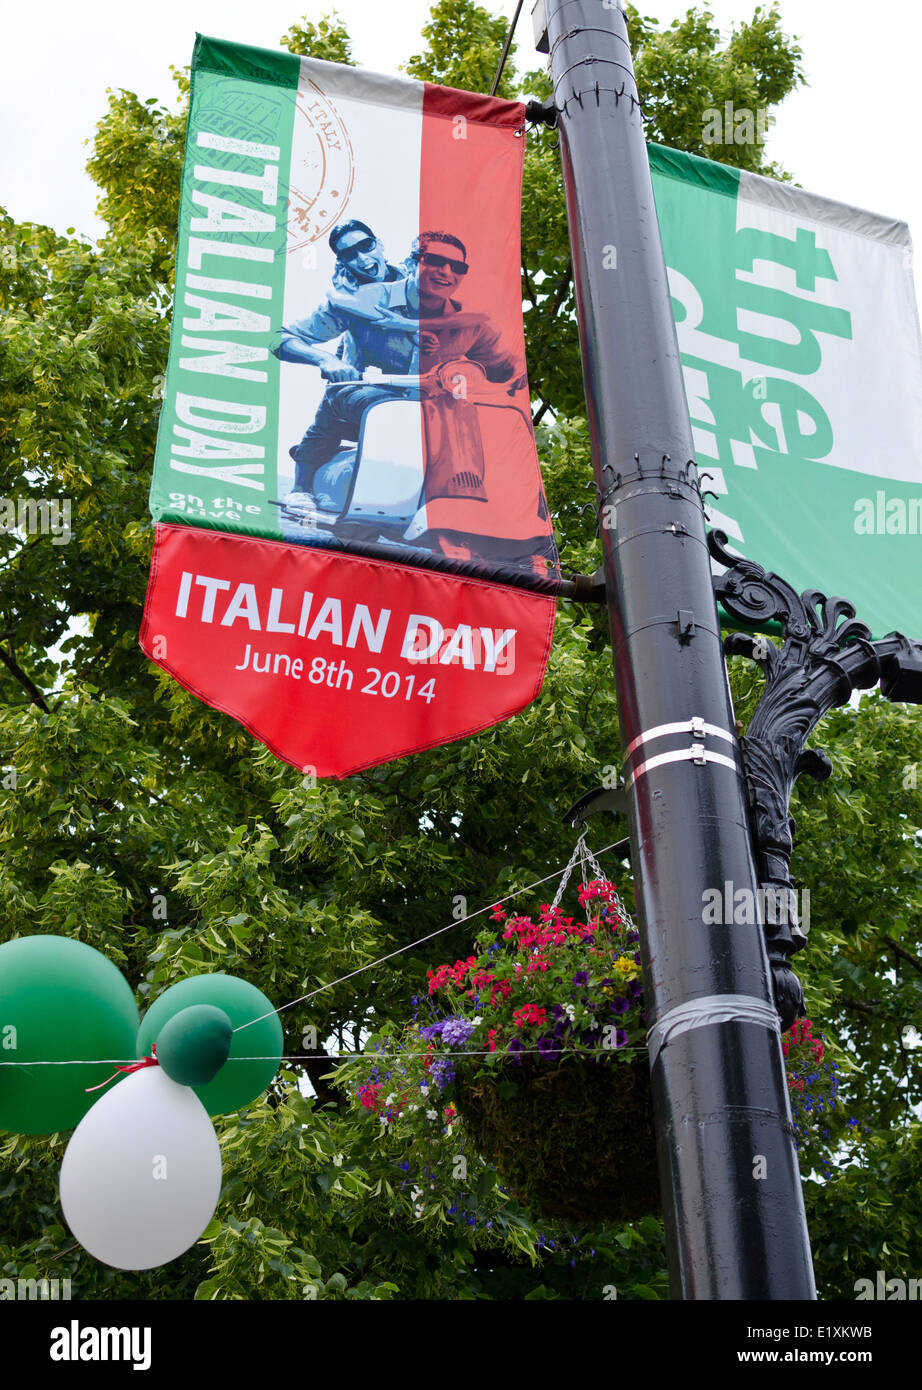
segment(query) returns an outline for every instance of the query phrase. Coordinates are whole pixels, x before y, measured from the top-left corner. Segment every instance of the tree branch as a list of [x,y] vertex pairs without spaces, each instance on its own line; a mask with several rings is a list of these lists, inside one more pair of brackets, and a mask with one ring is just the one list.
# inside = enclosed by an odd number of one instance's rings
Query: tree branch
[[598,690],[602,678],[600,675],[595,682],[588,696],[583,712],[580,727],[585,733],[588,715],[593,700]]
[[334,1062],[322,1047],[308,1051],[302,1050],[297,1054],[299,1061],[296,1065],[303,1065],[313,1086],[318,1102],[321,1104],[334,1103],[339,1110],[344,1106],[344,1096],[332,1087],[328,1081],[322,1079],[333,1068]]
[[842,996],[839,1002],[846,1007],[875,1018],[880,1018],[880,1011],[878,1006],[867,1004],[859,1000],[846,996]]
[[0,659],[14,677],[30,696],[30,702],[36,705],[46,713],[52,713],[41,692],[26,674],[12,655],[0,647]]
[[904,960],[922,975],[922,959],[908,951],[887,935],[882,935],[881,939],[894,951],[897,956]]
[[570,286],[572,275],[572,267],[568,266],[567,270],[559,282],[551,305],[550,312],[551,317],[555,316],[561,306]]

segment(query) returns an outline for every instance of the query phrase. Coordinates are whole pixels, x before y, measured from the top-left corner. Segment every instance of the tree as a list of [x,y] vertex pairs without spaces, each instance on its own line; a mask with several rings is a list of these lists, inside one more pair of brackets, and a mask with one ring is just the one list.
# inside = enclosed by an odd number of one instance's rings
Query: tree
[[[610,660],[599,614],[562,601],[543,696],[518,718],[478,736],[317,789],[146,662],[137,645],[151,544],[147,497],[166,349],[184,114],[122,92],[111,97],[90,161],[108,230],[99,245],[3,217],[0,261],[4,333],[0,379],[0,496],[70,499],[71,542],[8,531],[0,536],[0,899],[3,939],[39,932],[71,934],[107,953],[146,1001],[185,974],[220,968],[249,978],[279,1004],[330,986],[282,1015],[289,1063],[266,1101],[219,1123],[227,1185],[207,1238],[163,1274],[121,1275],[86,1258],[63,1227],[55,1191],[63,1141],[4,1136],[0,1151],[0,1274],[70,1277],[79,1298],[370,1298],[530,1298],[663,1297],[666,1287],[661,1226],[654,1218],[622,1230],[551,1230],[503,1199],[488,1172],[450,1198],[443,1190],[420,1221],[395,1152],[331,1082],[336,1051],[352,1051],[370,1019],[403,1021],[430,965],[469,944],[463,927],[335,986],[337,979],[450,923],[458,893],[474,908],[544,877],[568,857],[561,813],[601,777],[619,745]],[[809,1009],[841,1058],[848,1113],[860,1121],[855,1163],[830,1181],[807,1181],[821,1290],[845,1290],[857,1251],[878,1260],[884,1184],[897,1180],[918,1206],[919,1051],[912,1046],[922,968],[922,886],[916,860],[922,734],[916,714],[873,698],[827,719],[821,738],[837,767],[833,783],[799,790],[796,872],[813,890],[811,946],[801,959]],[[590,470],[559,163],[550,131],[528,139],[522,272],[530,368],[535,387],[542,459],[565,566],[590,572],[599,561],[592,524],[581,511]],[[662,29],[630,12],[653,135],[700,153],[705,108],[723,102],[776,104],[801,79],[799,54],[772,8],[741,27],[724,48],[704,13]],[[483,90],[494,74],[505,24],[466,0],[440,0],[408,72]],[[351,62],[348,34],[334,16],[293,26],[285,40],[292,51]],[[732,662],[739,718],[749,717],[757,683],[745,662]],[[547,96],[546,78],[507,68],[502,92]],[[918,1228],[906,1219],[891,1249],[918,1271]],[[763,168],[761,145],[739,153],[732,157]],[[602,822],[596,839],[618,840],[620,827]],[[630,899],[627,863],[611,867]],[[300,1095],[298,1077],[309,1076],[316,1097]]]

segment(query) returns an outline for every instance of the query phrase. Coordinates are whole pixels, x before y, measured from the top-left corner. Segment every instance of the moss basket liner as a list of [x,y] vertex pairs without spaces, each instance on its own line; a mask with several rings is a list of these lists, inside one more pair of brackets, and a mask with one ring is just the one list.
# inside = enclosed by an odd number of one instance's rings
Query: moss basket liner
[[630,1221],[661,1212],[648,1060],[645,1053],[630,1062],[569,1056],[553,1060],[533,1055],[523,1057],[521,1064],[506,1063],[492,1076],[474,1077],[470,1068],[458,1068],[457,1105],[475,1148],[495,1167],[512,1195],[528,1209],[548,1218],[575,1221]]

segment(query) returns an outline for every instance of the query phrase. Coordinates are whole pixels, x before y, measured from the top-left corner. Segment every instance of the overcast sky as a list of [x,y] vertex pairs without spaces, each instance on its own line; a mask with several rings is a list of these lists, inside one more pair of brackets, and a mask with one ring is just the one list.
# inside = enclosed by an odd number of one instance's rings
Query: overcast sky
[[[72,227],[94,237],[102,230],[94,215],[96,190],[83,171],[89,138],[106,105],[106,88],[122,88],[171,103],[175,95],[169,65],[186,66],[190,61],[195,31],[261,46],[276,47],[285,31],[305,14],[314,20],[335,7],[351,31],[357,62],[380,71],[392,71],[419,47],[420,30],[430,11],[426,0],[338,0],[338,4],[285,0],[163,0],[154,5],[133,0],[45,0],[6,6],[0,30],[0,107],[4,136],[0,158],[0,201],[16,220],[46,222],[60,230]],[[784,102],[768,149],[807,189],[907,221],[917,240],[922,240],[922,181],[919,174],[918,57],[922,10],[907,0],[779,0],[786,32],[800,37],[809,85]],[[752,15],[755,0],[711,0],[708,6],[723,30]],[[538,66],[543,60],[532,52],[530,0],[526,0],[517,33],[519,67]],[[686,3],[644,0],[641,11],[667,22],[688,8]],[[487,9],[512,17],[516,0],[487,0]]]

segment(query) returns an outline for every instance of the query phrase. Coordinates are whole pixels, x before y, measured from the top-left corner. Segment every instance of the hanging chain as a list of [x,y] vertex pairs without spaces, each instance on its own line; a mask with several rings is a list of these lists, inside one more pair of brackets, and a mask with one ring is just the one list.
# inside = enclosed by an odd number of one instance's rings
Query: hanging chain
[[[595,880],[609,882],[598,862],[586,843],[586,833],[585,829],[579,836],[570,859],[563,873],[557,892],[551,905],[551,912],[556,911],[560,904],[575,866],[579,862],[582,887],[586,887],[589,881],[588,868]],[[613,894],[615,907],[619,916],[627,927],[634,929],[634,922],[624,905],[616,889]]]
[[583,887],[587,887],[587,865],[591,868],[595,879],[604,881],[605,877],[600,866],[585,841],[585,830],[577,840],[577,849],[580,855],[581,878]]
[[556,894],[552,904],[552,911],[557,909],[562,899],[575,866],[578,860],[580,867],[581,886],[586,887],[588,882],[587,871],[587,865],[591,868],[596,879],[604,881],[605,876],[598,862],[586,844],[585,839],[587,831],[583,830],[579,837],[569,861],[564,871]]

